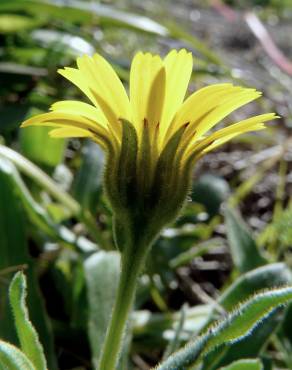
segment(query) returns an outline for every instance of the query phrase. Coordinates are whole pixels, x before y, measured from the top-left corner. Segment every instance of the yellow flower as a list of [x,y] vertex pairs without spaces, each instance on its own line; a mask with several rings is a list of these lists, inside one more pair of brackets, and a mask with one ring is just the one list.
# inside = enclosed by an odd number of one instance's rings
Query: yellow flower
[[233,124],[227,127],[208,134],[215,125],[236,109],[260,97],[261,93],[254,89],[238,87],[228,83],[215,84],[199,90],[184,99],[193,68],[192,54],[183,49],[179,51],[173,50],[162,60],[159,56],[140,52],[133,58],[130,73],[129,96],[112,67],[102,56],[96,54],[92,57],[84,56],[77,59],[77,68],[64,68],[58,72],[73,83],[85,94],[92,104],[76,101],[61,101],[52,105],[51,112],[39,115],[29,119],[23,123],[22,127],[35,125],[56,127],[50,133],[52,137],[88,137],[96,141],[108,154],[108,162],[105,175],[105,188],[114,211],[122,214],[124,210],[135,209],[132,213],[149,213],[156,218],[156,222],[163,224],[173,217],[182,204],[188,190],[191,168],[199,158],[238,135],[250,131],[260,130],[264,128],[264,123],[276,117],[274,113],[261,114]]

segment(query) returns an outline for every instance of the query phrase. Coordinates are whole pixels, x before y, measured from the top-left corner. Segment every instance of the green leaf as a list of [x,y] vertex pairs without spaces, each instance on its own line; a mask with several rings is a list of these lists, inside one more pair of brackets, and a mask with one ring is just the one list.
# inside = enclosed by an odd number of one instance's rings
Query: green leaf
[[180,347],[180,339],[185,321],[186,317],[186,305],[184,305],[181,310],[180,314],[180,318],[175,329],[174,335],[173,339],[169,342],[163,355],[163,359],[165,359],[167,358]]
[[[54,222],[47,210],[34,200],[14,165],[10,163],[11,170],[7,176],[9,176],[16,195],[18,196],[27,215],[30,220],[37,229],[44,232],[48,236],[55,240],[74,246],[81,251],[86,252],[93,251],[97,249],[96,245],[85,238],[80,238],[69,229],[64,226]],[[0,155],[0,165],[3,160]]]
[[[3,77],[7,77],[10,79],[14,78],[15,80],[16,78],[19,83],[23,78],[26,82],[30,80],[29,79],[24,77],[43,77],[47,75],[47,70],[44,68],[34,67],[16,63],[10,62],[0,62],[0,74],[3,74],[2,78]],[[15,110],[15,105],[11,104],[7,104],[9,105],[5,106],[10,108],[10,110],[11,110],[13,106]],[[18,128],[19,126],[19,121],[18,123]],[[2,82],[6,82],[4,81],[2,80]],[[2,127],[2,122],[1,125]]]
[[[44,189],[54,198],[66,207],[66,218],[73,214],[82,222],[86,225],[92,237],[98,244],[103,245],[104,241],[100,236],[99,231],[96,227],[94,219],[90,217],[92,215],[82,214],[80,204],[66,192],[61,189],[44,171],[17,152],[5,146],[0,144],[0,157],[7,159],[15,165],[17,169],[30,178],[39,186]],[[96,249],[96,246],[81,238],[76,239],[75,235],[69,230],[58,225],[56,230],[55,226],[50,224],[49,220],[44,213],[39,204],[34,203],[34,212],[37,217],[43,226],[47,227],[47,231],[51,235],[56,235],[69,244],[77,244],[78,248],[89,250]],[[30,202],[25,202],[27,208],[32,208],[31,197],[24,191],[26,193],[24,198]],[[15,177],[13,177],[13,171],[10,172],[11,181],[16,181]],[[17,186],[21,184],[17,179]],[[24,188],[21,186],[23,192]]]
[[239,360],[225,367],[220,368],[220,370],[263,370],[263,366],[261,361],[257,359],[245,359],[243,360]]
[[[257,268],[257,269],[250,271],[238,278],[224,293],[219,299],[218,302],[223,309],[229,311],[235,308],[239,301],[244,300],[254,292],[263,289],[282,286],[292,283],[292,275],[290,269],[283,263],[276,263]],[[249,358],[257,356],[270,337],[275,331],[283,318],[284,309],[279,308],[270,315],[268,319],[262,321],[261,325],[257,327],[253,330],[252,337],[246,337],[233,344],[229,345],[228,349],[222,348],[215,353],[210,353],[204,361],[204,365],[208,368],[208,363],[212,364],[215,361],[216,365],[211,369],[217,369],[219,365],[223,366],[241,358]],[[218,364],[213,358],[218,357],[220,351],[222,353]]]
[[86,23],[91,22],[92,18],[88,12],[75,9],[67,7],[65,12],[64,7],[57,4],[53,5],[53,2],[34,0],[1,0],[0,5],[0,11],[13,12],[22,12],[38,16],[42,15],[46,20],[50,17],[54,17],[54,19],[62,18],[64,21]]
[[209,353],[204,360],[204,364],[203,367],[209,370],[217,370],[221,366],[225,366],[241,358],[253,358],[259,356],[264,348],[265,348],[271,336],[277,329],[283,319],[283,315],[285,311],[283,307],[279,307],[272,312],[269,316],[262,319],[261,324],[255,327],[250,335],[238,340],[234,343],[228,344],[228,346],[219,346],[216,350]]
[[[38,282],[36,277],[34,264],[28,253],[27,237],[25,227],[25,220],[22,207],[18,197],[17,190],[12,179],[14,168],[8,160],[1,159],[0,164],[0,266],[0,270],[7,281],[11,280],[11,272],[15,272],[21,268],[27,268],[27,272],[28,284],[30,288],[30,294],[28,298],[28,305],[32,321],[40,336],[41,341],[44,345],[50,369],[55,369],[55,361],[51,329],[44,308],[40,293],[38,287]],[[18,342],[15,331],[13,319],[11,315],[7,298],[7,292],[6,285],[0,284],[0,313],[1,317],[0,324],[0,336],[4,339],[16,344]]]
[[230,192],[230,188],[226,180],[218,176],[210,174],[205,174],[196,181],[194,183],[192,191],[192,199],[193,201],[204,205],[209,215],[212,216],[218,214],[222,202],[226,200]]
[[246,225],[235,210],[227,207],[225,210],[225,220],[227,236],[230,247],[233,260],[235,265],[241,272],[245,272],[253,269],[262,265],[266,263],[266,260],[262,257],[252,236]]
[[[76,330],[82,330],[82,333],[85,332],[87,325],[87,313],[88,309],[86,291],[85,273],[84,270],[83,260],[77,252],[65,248],[59,252],[58,257],[55,261],[54,267],[52,271],[52,275],[53,279],[52,283],[57,294],[62,297],[62,310],[66,315],[71,324],[69,329]],[[72,331],[68,331],[65,335],[70,337]]]
[[170,370],[185,369],[191,366],[198,365],[208,353],[215,350],[221,346],[229,345],[238,341],[243,338],[250,336],[255,328],[261,324],[263,319],[267,319],[274,311],[275,309],[292,300],[292,287],[272,289],[264,292],[257,293],[247,301],[239,305],[239,307],[219,322],[210,327],[207,331],[169,358],[164,363],[156,368],[160,370]]
[[54,52],[58,52],[62,55],[66,55],[71,56],[74,58],[81,55],[86,54],[90,55],[94,54],[95,50],[93,46],[82,37],[78,36],[52,29],[38,29],[34,31],[31,36],[35,41],[46,49],[50,48],[54,50]]
[[68,208],[74,215],[78,215],[80,212],[80,205],[67,193],[61,190],[59,186],[43,171],[37,166],[31,162],[19,153],[5,146],[0,144],[0,156],[12,162],[16,166],[18,170],[25,174],[41,187],[43,188],[57,200],[62,204]]
[[1,34],[10,33],[14,33],[27,30],[35,27],[39,25],[40,22],[37,19],[23,15],[13,14],[0,14],[0,32]]
[[24,353],[31,361],[35,367],[39,370],[47,370],[46,360],[44,354],[43,348],[41,344],[37,333],[30,320],[26,303],[27,289],[27,285],[25,276],[22,272],[18,272],[14,277],[10,285],[9,293],[10,301],[14,317],[16,329],[21,348]]
[[88,331],[89,339],[93,357],[92,359],[94,366],[97,366],[109,321],[114,301],[119,278],[120,268],[120,255],[116,252],[97,252],[88,258],[84,263],[85,275],[87,286],[89,312]]
[[12,345],[6,342],[0,340],[0,366],[1,370],[37,370],[30,361],[19,349]]
[[241,300],[247,299],[250,295],[259,290],[262,289],[279,287],[288,284],[292,284],[292,274],[288,266],[284,263],[275,263],[259,267],[242,275],[223,293],[219,299],[219,303],[224,309],[228,311],[234,308],[238,303]]
[[189,264],[192,260],[205,254],[214,248],[219,247],[223,245],[223,240],[219,238],[214,238],[206,241],[200,242],[202,243],[198,243],[193,247],[191,248],[186,251],[180,253],[172,259],[170,260],[169,265],[172,268],[177,268],[181,266]]
[[[95,3],[88,3],[76,0],[71,0],[70,3],[63,2],[63,7],[76,9],[87,12],[91,14],[94,14],[99,17],[99,20],[101,24],[115,25],[132,29],[139,31],[150,33],[161,36],[168,36],[169,34],[167,28],[147,17],[125,11],[119,10],[111,6]],[[50,0],[49,3],[52,4],[56,4],[54,0]]]
[[49,0],[45,1],[33,0],[20,0],[12,2],[8,0],[1,0],[0,10],[5,11],[23,11],[25,10],[31,14],[37,14],[44,12],[43,14],[48,15],[57,19],[68,20],[72,22],[81,22],[87,24],[92,21],[92,14],[94,14],[102,25],[117,26],[161,36],[168,36],[169,32],[167,28],[147,17],[125,11],[119,10],[112,6],[96,3],[91,3],[75,0],[71,0],[70,2]]
[[58,139],[58,140],[51,138],[48,133],[52,128],[42,127],[28,127],[28,128],[21,130],[20,139],[20,145],[22,153],[28,158],[36,163],[48,166],[53,167],[57,166],[63,159],[64,152],[65,148],[65,139]]
[[80,204],[84,210],[88,210],[95,213],[98,200],[101,194],[102,188],[103,173],[104,163],[104,153],[98,145],[91,141],[87,141],[83,147],[82,154],[82,163],[75,177],[73,185],[73,193],[75,198]]
[[[166,313],[154,312],[144,309],[142,310],[135,310],[132,315],[132,321],[133,323],[132,328],[135,339],[135,344],[142,343],[143,348],[146,348],[147,351],[162,350],[165,345],[170,339],[168,335],[169,333],[173,333],[174,338],[176,335],[177,329],[180,329],[180,324],[182,317],[182,313],[178,311],[174,312],[164,312]],[[197,306],[186,308],[185,315],[185,320],[179,340],[186,340],[191,338],[191,330],[199,331],[202,327],[212,312],[212,307],[209,305],[197,305]]]

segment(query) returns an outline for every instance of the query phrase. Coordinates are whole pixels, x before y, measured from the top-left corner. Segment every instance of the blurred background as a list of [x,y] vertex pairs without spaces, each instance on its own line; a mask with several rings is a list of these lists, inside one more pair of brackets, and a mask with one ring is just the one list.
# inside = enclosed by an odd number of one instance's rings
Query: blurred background
[[[58,68],[75,65],[77,56],[99,52],[111,62],[127,87],[130,61],[138,49],[164,55],[172,48],[186,48],[194,53],[194,68],[189,93],[210,83],[227,82],[256,88],[263,92],[263,98],[237,111],[224,124],[255,114],[275,112],[282,118],[270,124],[268,129],[255,134],[245,134],[201,160],[194,173],[193,188],[183,213],[177,222],[166,229],[155,245],[140,282],[131,335],[134,343],[125,349],[120,369],[148,369],[203,327],[222,291],[250,270],[267,263],[280,266],[278,277],[283,284],[290,281],[292,234],[292,137],[292,0],[286,0],[178,0],[118,0],[114,1],[56,0],[0,0],[0,336],[12,342],[16,340],[7,301],[7,288],[13,273],[22,268],[28,276],[30,313],[45,346],[50,369],[92,369],[97,360],[119,274],[119,258],[114,249],[111,233],[111,214],[102,192],[103,154],[98,146],[85,140],[55,140],[48,137],[46,128],[18,129],[23,119],[40,112],[45,112],[54,101],[75,98],[85,100],[78,90],[57,73]],[[292,368],[290,332],[287,322],[281,330],[281,336],[266,346],[265,357],[280,368]],[[270,338],[279,322],[275,324],[265,338]],[[245,299],[246,289],[239,297]],[[266,281],[260,287],[269,286]]]

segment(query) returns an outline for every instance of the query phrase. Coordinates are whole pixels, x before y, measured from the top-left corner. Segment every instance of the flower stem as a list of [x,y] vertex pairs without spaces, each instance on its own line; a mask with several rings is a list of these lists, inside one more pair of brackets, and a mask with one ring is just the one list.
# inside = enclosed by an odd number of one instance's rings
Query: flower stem
[[136,246],[135,250],[133,253],[134,248],[130,248],[122,253],[121,260],[121,272],[119,284],[117,291],[116,300],[113,309],[110,324],[106,336],[101,355],[98,370],[114,370],[116,367],[122,347],[123,339],[128,318],[131,311],[135,295],[138,277],[143,265],[148,248],[141,248],[141,246]]

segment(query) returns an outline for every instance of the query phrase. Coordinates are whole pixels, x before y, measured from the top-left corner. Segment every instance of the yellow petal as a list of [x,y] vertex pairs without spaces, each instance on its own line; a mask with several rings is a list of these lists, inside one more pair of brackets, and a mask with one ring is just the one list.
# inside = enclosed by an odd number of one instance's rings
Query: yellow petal
[[103,127],[96,122],[84,117],[77,115],[61,112],[49,112],[32,117],[25,121],[20,127],[37,126],[45,126],[58,127],[65,128],[63,127],[73,128],[77,128],[89,131],[90,132],[99,137],[110,139],[109,131]]
[[89,130],[85,130],[78,128],[69,127],[64,128],[66,127],[62,128],[53,129],[53,130],[49,132],[49,135],[54,138],[64,138],[83,137],[93,137],[93,134],[88,131]]
[[78,101],[69,100],[65,101],[59,101],[51,105],[51,110],[56,112],[60,112],[72,114],[76,114],[97,122],[103,127],[107,127],[107,122],[101,110],[89,104],[82,102]]
[[240,90],[240,87],[235,87],[228,83],[229,84],[216,84],[209,86],[203,88],[197,91],[188,97],[176,114],[167,132],[166,139],[167,140],[184,125],[187,123],[192,124],[190,123],[196,122],[219,104],[220,104],[222,100],[229,96],[232,96],[235,92]]
[[265,128],[264,122],[266,122],[278,118],[274,113],[268,113],[249,118],[236,123],[230,125],[226,127],[215,132],[202,140],[198,142],[194,141],[186,152],[185,156],[186,158],[192,155],[192,153],[196,153],[196,158],[200,157],[210,151],[222,145],[234,137],[247,132],[260,130]]
[[120,80],[113,69],[107,61],[99,55],[96,54],[93,58],[86,55],[77,59],[77,63],[78,69],[70,68],[66,68],[63,70],[59,70],[59,73],[69,80],[83,91],[94,105],[101,110],[105,118],[101,120],[101,124],[105,119],[118,140],[120,140],[121,136],[121,127],[119,121],[120,118],[131,120],[131,113],[129,100],[125,90]]
[[[159,72],[163,67],[163,62],[159,56],[154,56],[149,53],[144,54],[140,52],[134,56],[131,66],[130,75],[130,101],[132,109],[133,115],[133,120],[139,136],[141,137],[144,119],[148,119],[147,115],[149,111],[149,101],[152,99],[149,99],[150,94],[153,83]],[[153,124],[153,122],[149,122],[149,124]]]
[[58,128],[53,130],[49,132],[49,135],[53,138],[80,138],[89,137],[93,140],[99,145],[106,151],[109,149],[108,142],[107,140],[103,140],[103,138],[100,138],[95,136],[91,133],[89,131],[77,128],[69,127],[65,127],[61,128]]
[[201,156],[221,146],[229,141],[235,137],[241,135],[241,134],[253,131],[258,131],[266,128],[264,124],[257,124],[252,127],[253,128],[241,130],[243,131],[232,133],[234,134],[227,135],[219,139],[214,141],[214,143],[210,145],[205,149],[202,151]]
[[77,63],[79,70],[82,74],[91,93],[94,97],[97,105],[103,112],[108,122],[118,139],[121,139],[121,127],[118,119],[122,118],[131,121],[130,104],[124,88],[121,82],[112,67],[100,56],[96,55],[92,58],[86,55],[77,59]]
[[196,136],[199,137],[203,135],[215,125],[232,112],[242,106],[260,97],[261,93],[252,89],[241,89],[243,90],[235,94],[227,99],[219,105],[209,114],[200,122],[196,128]]
[[232,86],[232,88],[228,88],[211,96],[205,98],[203,103],[200,105],[204,106],[197,109],[201,112],[194,114],[194,120],[191,121],[184,134],[182,141],[182,145],[186,145],[195,138],[196,140],[202,136],[215,125],[232,112],[243,105],[248,103],[257,98],[262,94],[253,89],[247,89],[235,87]]
[[65,67],[65,70],[58,70],[59,74],[66,78],[80,89],[90,100],[94,104],[96,108],[100,110],[102,104],[103,108],[101,111],[100,124],[104,126],[106,121],[109,128],[110,134],[113,135],[116,139],[120,140],[121,134],[121,129],[120,124],[115,114],[112,110],[110,106],[97,94],[95,90],[90,87],[90,79],[92,84],[92,78],[90,78],[89,71],[85,70],[81,71],[73,68]]
[[165,58],[163,62],[166,70],[166,92],[165,101],[162,119],[160,127],[161,129],[161,137],[163,138],[175,114],[179,108],[183,101],[187,90],[188,85],[191,75],[193,67],[193,61],[192,54],[188,52],[184,49],[183,49],[178,52],[176,50],[172,50]]
[[211,135],[208,138],[208,140],[212,141],[220,139],[225,136],[233,134],[238,132],[242,132],[246,130],[252,130],[255,125],[261,124],[279,117],[274,114],[276,113],[267,113],[265,114],[259,115],[251,117],[247,119],[229,125],[229,126],[219,130],[215,132]]
[[111,101],[113,102],[115,109],[114,109],[118,117],[124,119],[131,121],[131,112],[129,100],[128,96],[123,85],[121,81],[114,70],[111,66],[103,57],[96,53],[93,58],[96,66],[96,72],[99,77],[101,82],[104,82],[106,88],[109,92]]

